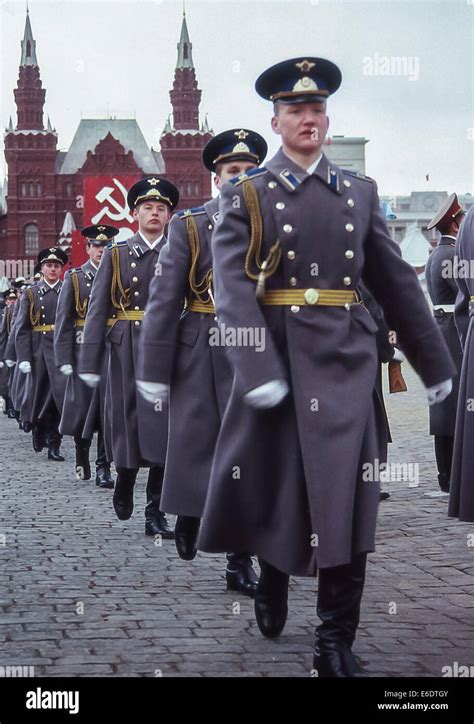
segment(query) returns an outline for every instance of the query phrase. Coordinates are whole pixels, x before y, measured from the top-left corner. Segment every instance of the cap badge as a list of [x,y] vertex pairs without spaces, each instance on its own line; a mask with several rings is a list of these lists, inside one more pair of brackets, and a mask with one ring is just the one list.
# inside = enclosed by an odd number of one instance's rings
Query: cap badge
[[152,179],[148,179],[148,183],[152,186],[157,186],[155,185],[159,184],[160,180],[155,178],[150,178]]
[[306,91],[310,90],[315,91],[319,90],[318,86],[314,80],[308,76],[304,76],[296,82],[292,89],[294,92],[301,91]]
[[239,131],[235,131],[234,134],[239,140],[244,140],[249,134],[249,133],[242,129]]
[[308,73],[316,64],[305,59],[305,60],[302,61],[295,64],[296,67],[303,73]]
[[237,153],[241,152],[250,153],[250,148],[245,144],[246,143],[240,142],[233,148],[233,153]]

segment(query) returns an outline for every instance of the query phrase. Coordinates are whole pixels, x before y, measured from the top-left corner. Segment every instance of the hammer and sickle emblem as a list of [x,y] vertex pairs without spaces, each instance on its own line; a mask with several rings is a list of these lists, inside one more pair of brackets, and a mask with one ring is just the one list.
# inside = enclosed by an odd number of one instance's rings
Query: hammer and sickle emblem
[[[116,188],[105,186],[97,193],[95,197],[98,202],[102,204],[108,202],[91,220],[91,224],[98,224],[105,215],[114,221],[125,220],[132,224],[133,218],[129,211],[127,201],[127,190],[117,178],[112,178]],[[113,193],[117,190],[121,193],[123,199],[122,204],[114,198]],[[111,207],[118,213],[112,212]]]

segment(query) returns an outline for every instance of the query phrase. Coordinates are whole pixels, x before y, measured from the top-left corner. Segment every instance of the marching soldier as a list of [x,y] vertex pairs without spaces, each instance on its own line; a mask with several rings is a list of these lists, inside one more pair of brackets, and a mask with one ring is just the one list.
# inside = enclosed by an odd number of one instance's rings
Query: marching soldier
[[474,477],[474,459],[472,409],[472,401],[474,397],[474,377],[472,369],[473,347],[472,321],[474,308],[474,279],[470,271],[474,258],[474,208],[471,207],[461,225],[455,246],[455,255],[458,272],[456,276],[459,289],[459,293],[456,300],[454,316],[463,351],[463,359],[459,387],[459,400],[457,410],[448,515],[466,522],[474,522],[474,499],[472,482]]
[[127,201],[139,228],[138,233],[126,241],[110,244],[105,250],[95,279],[86,320],[79,367],[81,378],[89,384],[98,385],[103,367],[103,358],[106,339],[108,343],[108,374],[105,399],[105,441],[107,457],[114,461],[118,474],[112,503],[119,520],[128,520],[133,512],[133,491],[139,467],[149,467],[145,516],[145,534],[167,538],[174,537],[160,504],[167,439],[167,410],[146,401],[137,391],[135,381],[135,369],[141,335],[141,329],[150,281],[159,270],[158,255],[165,242],[164,231],[172,211],[178,203],[179,193],[175,186],[165,179],[152,177],[140,180],[129,189]]
[[431,229],[436,227],[441,234],[440,240],[428,259],[425,272],[428,291],[433,305],[433,313],[437,324],[446,342],[459,373],[454,378],[452,392],[442,403],[430,408],[430,434],[434,436],[435,454],[438,472],[439,487],[444,493],[449,493],[454,441],[457,402],[459,389],[459,377],[462,361],[462,351],[454,319],[454,310],[458,289],[455,272],[455,242],[464,212],[458,202],[457,196],[454,192],[444,203],[426,228]]
[[[142,334],[142,352],[137,385],[147,399],[152,401],[161,396],[167,397],[170,383],[169,438],[162,499],[163,510],[178,515],[175,530],[175,542],[180,558],[191,561],[197,553],[196,541],[210,476],[213,455],[221,420],[228,400],[232,383],[232,369],[222,347],[211,346],[210,334],[215,325],[215,312],[212,300],[212,272],[211,237],[218,215],[219,200],[217,196],[202,207],[178,212],[171,221],[167,243],[160,255],[160,275],[152,279]],[[203,164],[215,174],[215,185],[220,189],[230,179],[259,165],[266,155],[267,144],[259,134],[245,129],[231,129],[215,136],[203,150]],[[227,553],[226,587],[251,596],[255,594],[257,579],[249,553]],[[187,307],[183,313],[183,299]]]
[[58,303],[54,336],[54,344],[56,364],[67,379],[62,415],[59,430],[64,435],[74,436],[76,455],[76,477],[81,480],[89,480],[91,476],[89,452],[93,435],[97,431],[96,485],[101,488],[108,489],[115,487],[110,472],[110,464],[107,460],[102,430],[100,401],[105,391],[100,384],[94,391],[77,376],[77,365],[83,337],[86,314],[92,287],[105,247],[119,232],[115,227],[96,225],[82,229],[81,233],[87,240],[86,248],[89,260],[80,267],[69,270],[65,277]]
[[1,320],[0,335],[0,395],[4,400],[4,412],[10,419],[15,417],[11,396],[11,388],[10,388],[13,371],[5,363],[5,355],[7,343],[11,332],[12,322],[12,314],[18,299],[16,289],[12,288],[3,293],[5,302],[5,306]]
[[17,361],[15,343],[15,326],[20,306],[19,302],[21,299],[22,294],[21,290],[17,290],[17,294],[18,302],[13,305],[10,326],[10,332],[6,340],[4,349],[5,363],[10,373],[10,382],[9,387],[12,406],[14,411],[14,415],[18,422],[20,428],[27,432],[31,432],[31,427],[28,422],[25,426],[20,417],[20,412],[25,389],[26,387],[27,376],[20,372],[17,365]]
[[53,336],[58,298],[62,284],[60,277],[62,268],[67,262],[67,255],[59,248],[53,247],[41,250],[38,257],[43,279],[26,290],[21,302],[15,326],[15,344],[19,371],[27,376],[25,395],[28,400],[26,409],[23,405],[20,418],[33,426],[33,446],[36,452],[40,452],[44,446],[48,445],[48,460],[64,461],[64,457],[59,453],[62,437],[58,429],[65,391],[65,378],[55,366],[53,340]]
[[389,327],[397,332],[399,344],[427,387],[429,403],[447,396],[455,369],[443,339],[433,321],[413,268],[405,263],[387,231],[374,180],[337,168],[321,152],[328,125],[325,100],[340,86],[341,73],[335,64],[321,58],[296,58],[275,65],[260,76],[255,87],[262,97],[274,102],[273,130],[282,137],[282,147],[265,166],[227,184],[222,190],[219,221],[213,235],[214,288],[218,322],[228,330],[258,330],[265,338],[264,348],[230,343],[228,351],[236,368],[233,386],[216,447],[209,489],[197,545],[203,551],[250,550],[258,553],[261,571],[255,602],[256,621],[264,636],[278,636],[286,622],[289,575],[314,576],[319,568],[318,613],[322,624],[317,628],[314,667],[321,676],[341,677],[363,675],[352,651],[359,620],[367,553],[373,550],[379,495],[379,483],[362,481],[362,467],[368,462],[373,465],[379,451],[373,393],[378,364],[375,336],[377,325],[359,301],[355,289],[362,275],[384,312]]

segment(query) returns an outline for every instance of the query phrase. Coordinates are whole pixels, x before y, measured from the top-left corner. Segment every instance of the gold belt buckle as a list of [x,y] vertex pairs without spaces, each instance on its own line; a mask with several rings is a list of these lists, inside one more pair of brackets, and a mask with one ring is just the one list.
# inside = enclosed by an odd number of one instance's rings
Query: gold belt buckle
[[319,299],[319,291],[313,288],[308,288],[304,293],[304,298],[307,304],[310,305],[316,305]]

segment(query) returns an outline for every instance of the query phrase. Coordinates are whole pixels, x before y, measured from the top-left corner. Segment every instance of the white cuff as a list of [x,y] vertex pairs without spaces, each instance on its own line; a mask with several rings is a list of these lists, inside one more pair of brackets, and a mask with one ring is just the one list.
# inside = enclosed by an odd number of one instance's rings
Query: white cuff
[[15,366],[16,362],[13,360],[11,360],[7,359],[6,361],[5,359],[5,364],[10,368]]
[[100,375],[91,373],[82,373],[84,374],[79,374],[80,379],[82,379],[89,387],[94,388],[97,386],[100,380]]
[[247,393],[244,397],[245,402],[255,409],[266,409],[271,408],[277,405],[285,398],[289,391],[288,383],[284,380],[273,380],[254,389]]
[[60,371],[63,375],[68,376],[72,375],[73,373],[73,369],[72,365],[68,364],[66,364],[59,367]]
[[164,402],[167,400],[169,391],[169,385],[164,383],[157,383],[138,380],[137,379],[136,384],[138,390],[144,399],[151,403],[155,403],[160,400]]

